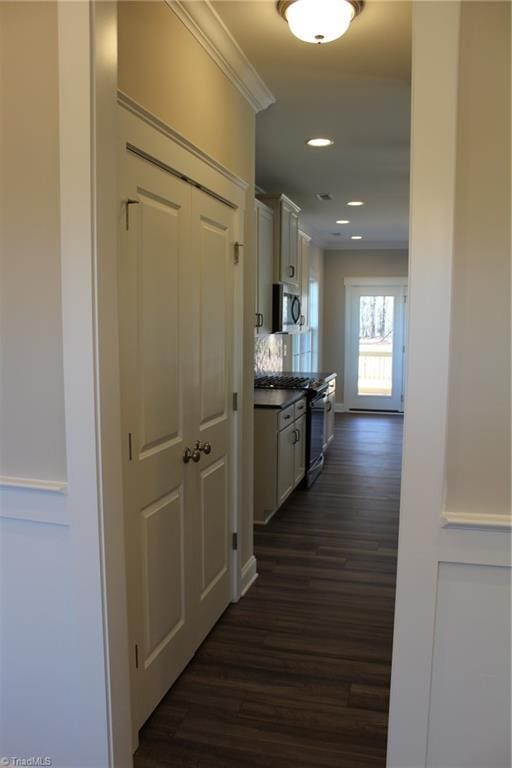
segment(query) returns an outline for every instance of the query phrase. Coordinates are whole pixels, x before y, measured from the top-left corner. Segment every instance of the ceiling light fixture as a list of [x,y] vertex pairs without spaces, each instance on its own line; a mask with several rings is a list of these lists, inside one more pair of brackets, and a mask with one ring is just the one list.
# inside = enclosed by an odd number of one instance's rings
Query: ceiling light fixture
[[353,206],[353,207],[357,206],[361,206],[365,204],[364,203],[363,201],[350,201],[346,203],[349,206]]
[[336,224],[348,224],[351,222],[348,220],[336,220]]
[[315,138],[311,138],[306,141],[306,145],[313,147],[326,147],[331,146],[335,143],[332,139],[320,137]]
[[355,235],[351,236],[351,239],[354,240],[361,240],[362,238],[362,236],[358,235]]
[[308,43],[319,44],[328,43],[341,37],[347,30],[351,22],[362,9],[363,4],[362,0],[279,0],[277,7],[280,14],[288,23],[291,31],[297,38]]

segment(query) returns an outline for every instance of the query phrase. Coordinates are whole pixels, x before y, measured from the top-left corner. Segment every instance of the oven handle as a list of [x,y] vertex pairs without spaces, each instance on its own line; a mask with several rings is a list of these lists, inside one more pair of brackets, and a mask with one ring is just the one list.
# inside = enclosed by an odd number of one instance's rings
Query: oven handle
[[316,396],[311,400],[310,405],[311,410],[321,409],[325,409],[325,406],[327,398],[327,393],[325,392]]

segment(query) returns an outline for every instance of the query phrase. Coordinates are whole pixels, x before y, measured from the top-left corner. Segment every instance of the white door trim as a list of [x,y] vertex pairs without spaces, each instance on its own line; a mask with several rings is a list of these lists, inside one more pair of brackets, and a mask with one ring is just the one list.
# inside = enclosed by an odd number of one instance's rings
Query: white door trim
[[[444,508],[452,269],[455,196],[460,2],[442,3],[415,2],[413,14],[413,76],[409,295],[409,336],[407,382],[407,411],[405,417],[398,568],[387,763],[390,768],[419,768],[426,766],[428,738],[440,535],[442,531],[441,515]],[[432,40],[437,53],[432,57]]]
[[89,649],[80,672],[90,692],[102,690],[89,708],[96,728],[90,749],[106,749],[101,763],[110,766],[131,765],[130,713],[121,468],[119,379],[117,329],[117,179],[115,106],[117,85],[117,7],[115,2],[94,3],[58,3],[59,55],[59,107],[62,295],[67,471],[66,511],[74,573],[80,576],[74,596],[80,615],[80,643]]

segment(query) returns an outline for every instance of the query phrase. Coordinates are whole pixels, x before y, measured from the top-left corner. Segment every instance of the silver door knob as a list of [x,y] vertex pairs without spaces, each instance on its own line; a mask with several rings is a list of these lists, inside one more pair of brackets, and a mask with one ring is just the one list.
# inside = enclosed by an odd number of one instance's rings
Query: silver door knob
[[190,462],[191,460],[196,463],[200,462],[201,453],[197,446],[193,450],[187,447],[185,450],[183,457],[183,462],[186,464]]

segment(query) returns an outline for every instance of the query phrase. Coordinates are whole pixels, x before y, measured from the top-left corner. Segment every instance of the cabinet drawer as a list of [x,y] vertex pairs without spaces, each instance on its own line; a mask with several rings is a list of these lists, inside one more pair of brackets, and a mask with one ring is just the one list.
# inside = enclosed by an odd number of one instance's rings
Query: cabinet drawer
[[294,411],[294,419],[297,419],[304,415],[306,411],[306,399],[304,398],[296,403],[295,402]]
[[278,429],[281,430],[286,427],[290,425],[294,420],[295,416],[294,405],[292,404],[285,409],[280,412],[278,418]]

